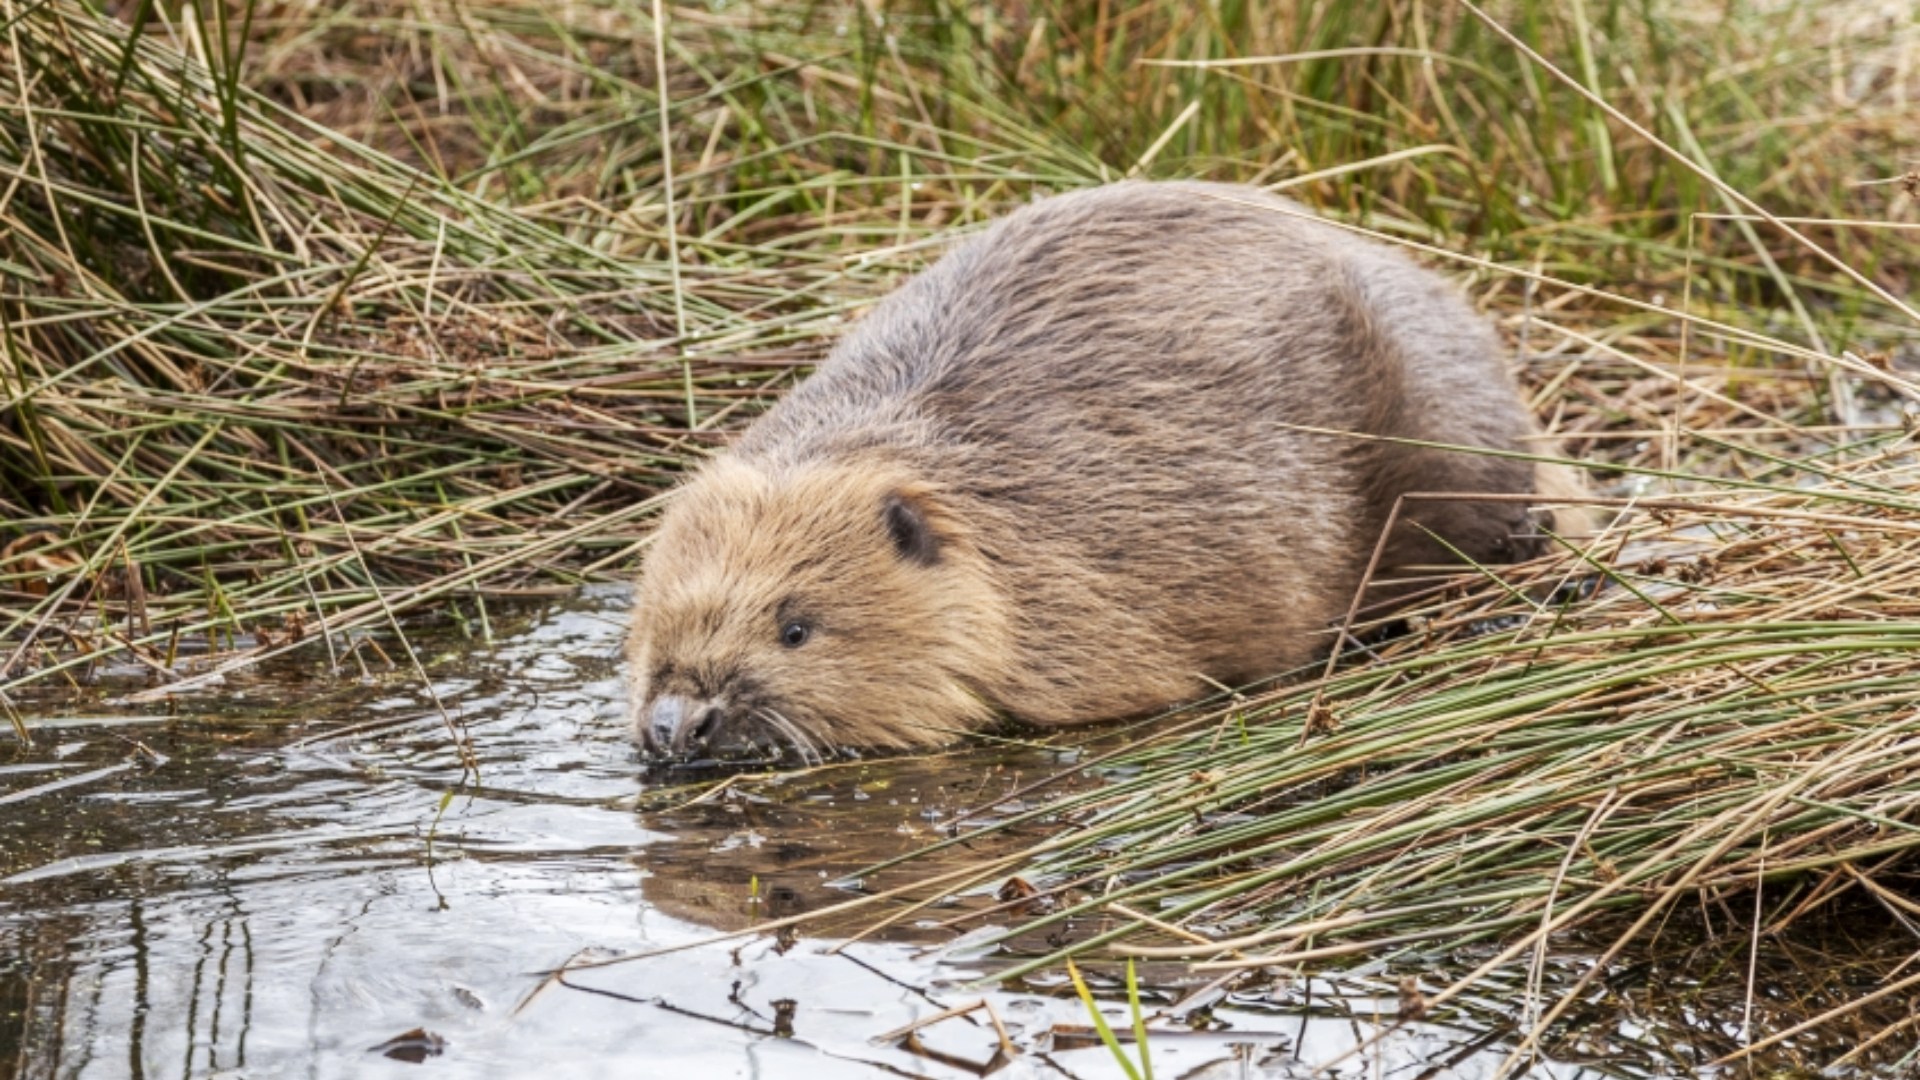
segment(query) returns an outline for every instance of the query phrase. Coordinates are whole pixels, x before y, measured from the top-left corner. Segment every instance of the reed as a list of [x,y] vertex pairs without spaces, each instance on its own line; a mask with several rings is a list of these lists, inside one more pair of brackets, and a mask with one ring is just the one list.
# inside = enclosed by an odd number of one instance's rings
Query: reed
[[[1484,943],[1490,957],[1427,1002],[1437,1010],[1505,965],[1525,966],[1572,932],[1607,926],[1619,934],[1587,969],[1591,976],[1675,909],[1723,912],[1738,925],[1761,895],[1767,939],[1839,895],[1858,892],[1905,910],[1899,890],[1882,883],[1920,843],[1920,621],[1915,621],[1920,502],[1914,495],[1920,460],[1880,444],[1851,448],[1833,480],[1809,487],[1718,493],[1678,502],[1649,499],[1596,541],[1606,569],[1573,551],[1448,590],[1414,615],[1412,632],[1356,651],[1324,678],[1296,681],[1139,737],[1093,764],[1110,782],[1015,813],[976,812],[991,822],[948,843],[963,843],[1046,816],[1072,822],[1012,863],[1038,891],[1007,907],[1046,914],[1017,920],[1009,940],[1061,923],[1100,926],[1061,949],[1025,957],[999,974],[1015,977],[1082,954],[1189,960],[1198,971],[1257,971],[1354,962],[1422,967],[1449,951]],[[1578,998],[1584,978],[1542,1006],[1541,1027]],[[1569,583],[1585,579],[1598,595],[1574,600]],[[966,918],[1007,918],[1007,908],[987,908]]]
[[[1731,399],[1800,455],[1808,425],[1872,421],[1820,357],[1894,354],[1902,328],[1879,299],[1794,246],[1759,242],[1750,222],[1703,218],[1718,197],[1672,155],[1625,137],[1589,100],[1544,75],[1461,7],[1140,3],[999,10],[921,2],[875,7],[664,8],[664,37],[641,6],[376,0],[317,11],[240,2],[177,9],[142,2],[116,18],[73,0],[0,6],[11,79],[0,80],[0,358],[0,695],[105,672],[138,674],[164,690],[192,672],[229,670],[296,646],[357,658],[354,634],[411,614],[465,611],[484,631],[486,603],[627,572],[642,545],[659,491],[819,356],[845,318],[955,233],[1032,193],[1129,175],[1209,175],[1278,183],[1350,221],[1476,258],[1463,265],[1484,302],[1519,329],[1542,406],[1585,458],[1717,455],[1683,434]],[[1519,5],[1499,14],[1525,38],[1778,210],[1828,223],[1803,228],[1869,276],[1912,250],[1910,233],[1865,228],[1904,197],[1896,186],[1847,186],[1900,173],[1902,27],[1812,5],[1734,20],[1703,36],[1704,8],[1650,13],[1607,5]],[[1753,331],[1699,333],[1541,282],[1632,283],[1621,295]],[[1638,427],[1662,431],[1653,451],[1618,441]],[[1497,264],[1534,269],[1542,280],[1493,273]]]

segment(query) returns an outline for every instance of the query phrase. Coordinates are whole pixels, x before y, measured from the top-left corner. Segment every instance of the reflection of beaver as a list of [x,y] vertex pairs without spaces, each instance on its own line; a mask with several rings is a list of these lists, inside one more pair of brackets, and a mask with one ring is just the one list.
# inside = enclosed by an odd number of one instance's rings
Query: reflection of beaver
[[[1049,725],[1139,713],[1307,662],[1351,600],[1394,499],[1404,491],[1528,493],[1565,479],[1524,461],[1300,431],[1303,426],[1507,450],[1537,431],[1503,366],[1496,337],[1444,281],[1384,247],[1304,216],[1297,205],[1248,187],[1128,183],[1040,201],[963,244],[881,303],[810,377],[685,486],[664,518],[645,565],[629,647],[637,737],[661,753],[764,735],[804,751],[838,745],[908,747],[946,742],[1002,713]],[[1435,563],[1453,558],[1433,535],[1477,561],[1512,561],[1541,544],[1519,503],[1409,503],[1386,563]]]

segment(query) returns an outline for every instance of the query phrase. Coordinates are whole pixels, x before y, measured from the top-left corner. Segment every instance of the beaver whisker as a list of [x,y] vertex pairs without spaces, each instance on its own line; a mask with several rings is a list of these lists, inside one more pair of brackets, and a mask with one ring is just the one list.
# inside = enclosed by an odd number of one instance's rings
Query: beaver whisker
[[800,727],[784,716],[769,707],[763,707],[755,710],[755,716],[777,732],[786,736],[791,747],[805,765],[823,764],[825,759],[812,739],[808,737]]

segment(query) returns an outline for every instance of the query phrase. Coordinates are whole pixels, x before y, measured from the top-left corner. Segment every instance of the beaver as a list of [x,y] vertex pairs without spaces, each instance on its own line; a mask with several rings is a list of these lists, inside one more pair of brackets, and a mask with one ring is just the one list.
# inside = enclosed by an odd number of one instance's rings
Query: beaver
[[[947,743],[1002,716],[1054,726],[1137,715],[1302,665],[1330,643],[1329,627],[1347,610],[1398,496],[1408,491],[1523,494],[1570,484],[1525,460],[1344,436],[1341,431],[1450,446],[1537,451],[1538,429],[1506,369],[1497,336],[1445,280],[1390,249],[1313,218],[1296,203],[1251,187],[1193,182],[1125,182],[1031,202],[955,248],[878,304],[806,379],[677,491],[644,559],[627,651],[636,736],[650,752],[673,755],[764,739],[812,756],[830,747],[915,748]],[[1382,563],[1509,562],[1533,555],[1544,543],[1523,501],[1406,503]]]

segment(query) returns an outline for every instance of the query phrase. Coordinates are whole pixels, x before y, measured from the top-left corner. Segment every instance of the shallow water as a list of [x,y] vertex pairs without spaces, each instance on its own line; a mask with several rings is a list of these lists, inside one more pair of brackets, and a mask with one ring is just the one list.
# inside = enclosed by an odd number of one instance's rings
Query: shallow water
[[[933,840],[963,807],[1060,767],[1061,756],[1041,748],[1000,748],[919,759],[841,763],[784,780],[725,785],[714,775],[649,775],[621,731],[616,655],[624,595],[596,589],[513,621],[490,647],[439,637],[418,641],[438,699],[474,742],[480,781],[445,803],[462,770],[443,718],[415,676],[325,679],[311,666],[283,666],[179,702],[173,715],[136,713],[94,697],[45,705],[33,713],[34,746],[0,745],[0,1073],[34,1077],[419,1075],[482,1076],[1067,1076],[1121,1076],[1110,1051],[1085,1035],[1088,1013],[1058,977],[982,991],[975,979],[993,967],[928,910],[870,941],[752,936],[701,945],[715,934],[848,899],[843,876]],[[1490,1075],[1503,1056],[1488,1031],[1413,1024],[1355,1053],[1396,1004],[1387,981],[1291,984],[1177,1001],[1202,983],[1172,968],[1151,974],[1149,1049],[1160,1077],[1308,1076],[1401,1077]],[[1542,1064],[1534,1076],[1645,1075],[1617,1061],[1605,1069]],[[563,963],[694,947],[546,978]],[[950,1008],[983,1005],[899,1036]],[[1109,1002],[1108,1019],[1125,1030],[1125,1007]]]

